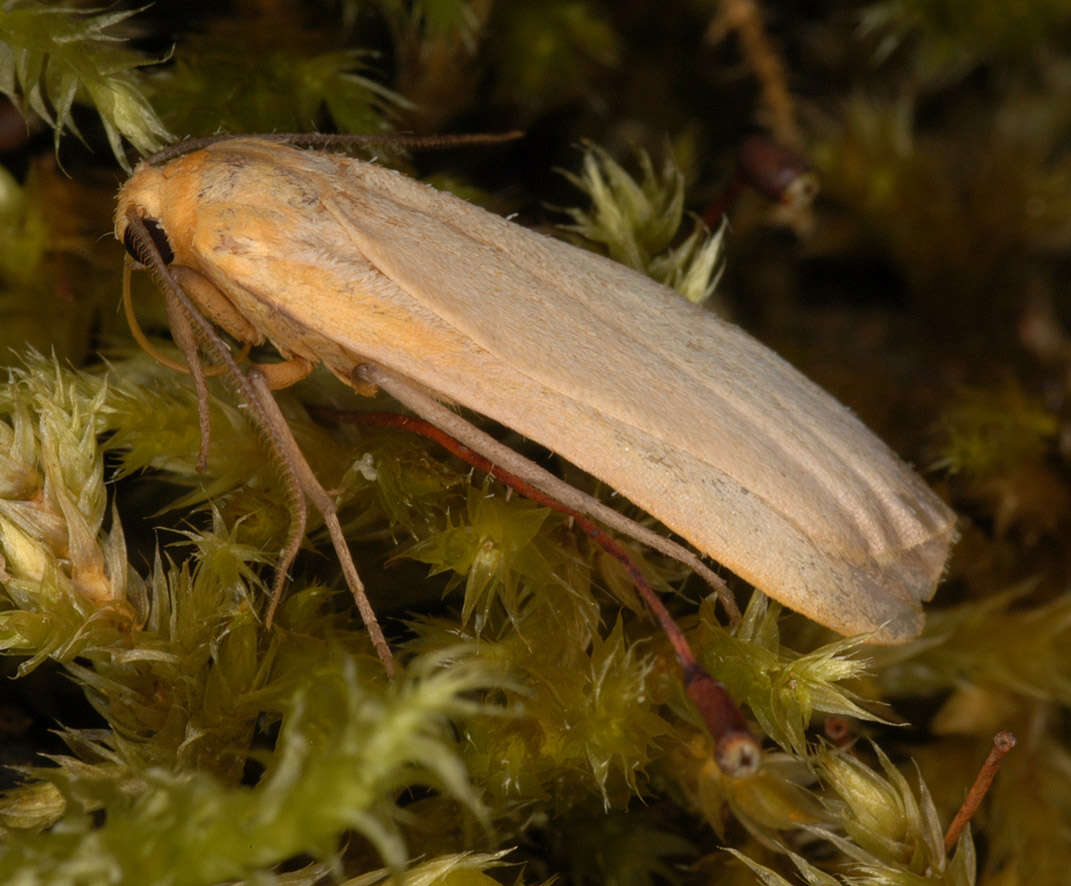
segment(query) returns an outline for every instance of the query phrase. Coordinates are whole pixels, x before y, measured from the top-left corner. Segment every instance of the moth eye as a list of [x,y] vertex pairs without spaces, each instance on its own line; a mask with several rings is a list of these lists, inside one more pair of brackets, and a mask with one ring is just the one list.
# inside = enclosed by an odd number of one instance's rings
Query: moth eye
[[[166,233],[158,220],[151,217],[145,217],[140,220],[148,233],[158,255],[166,266],[174,260],[174,253]],[[128,224],[123,237],[124,246],[129,255],[142,265],[150,265],[147,244],[137,237],[133,226]]]

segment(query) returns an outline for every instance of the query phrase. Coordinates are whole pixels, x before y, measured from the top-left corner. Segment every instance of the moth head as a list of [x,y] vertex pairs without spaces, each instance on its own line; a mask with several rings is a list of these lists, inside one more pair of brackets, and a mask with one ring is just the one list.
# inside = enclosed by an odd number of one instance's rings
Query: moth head
[[167,209],[172,201],[168,199],[169,182],[162,169],[141,164],[120,190],[115,218],[114,233],[139,268],[150,264],[149,251],[155,252],[166,265],[171,263],[175,256],[171,238],[168,231],[172,214]]

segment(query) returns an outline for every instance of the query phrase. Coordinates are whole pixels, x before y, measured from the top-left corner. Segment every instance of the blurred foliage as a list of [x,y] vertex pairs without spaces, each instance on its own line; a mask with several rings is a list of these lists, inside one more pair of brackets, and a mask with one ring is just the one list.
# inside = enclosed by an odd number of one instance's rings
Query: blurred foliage
[[364,74],[372,69],[365,52],[342,50],[310,53],[288,41],[283,43],[270,36],[264,45],[247,45],[242,53],[233,52],[236,43],[247,44],[261,32],[251,31],[240,22],[232,22],[230,28],[221,27],[204,39],[202,49],[192,58],[177,57],[164,83],[157,84],[160,94],[156,104],[175,129],[182,132],[306,131],[329,121],[345,132],[373,132],[388,125],[390,112],[405,104],[401,97]]
[[[0,344],[8,382],[0,388],[0,646],[11,661],[0,710],[8,789],[0,798],[0,879],[28,883],[469,883],[968,884],[1062,883],[1071,862],[1070,598],[1071,306],[1066,285],[1071,247],[1071,9],[1063,2],[904,0],[813,7],[750,0],[608,3],[601,0],[335,0],[95,6],[6,0],[0,10],[0,200]],[[315,422],[307,405],[379,410],[320,372],[278,398],[319,479],[336,496],[349,542],[403,668],[395,684],[385,680],[315,519],[272,631],[263,629],[267,582],[289,525],[284,485],[233,394],[212,382],[212,452],[199,474],[197,403],[188,381],[135,352],[117,310],[122,250],[106,235],[128,153],[149,154],[173,137],[231,131],[492,132],[527,129],[521,142],[404,158],[406,170],[634,267],[735,317],[857,410],[960,509],[962,537],[919,640],[890,650],[835,636],[753,593],[739,625],[723,626],[680,566],[629,543],[628,550],[682,625],[702,664],[727,685],[767,744],[763,767],[747,779],[723,775],[669,648],[644,611],[624,569],[556,513],[506,492],[424,441],[393,430]],[[787,229],[785,207],[749,187],[735,166],[744,137],[778,132],[821,178],[821,197]],[[990,797],[948,854],[941,836],[1000,728],[1020,736]],[[137,281],[138,312],[150,335],[165,337],[166,321],[150,280]],[[610,500],[611,492],[563,464],[565,478]],[[729,217],[713,236],[696,218],[712,206]]]
[[152,152],[173,138],[165,128],[137,84],[136,69],[152,61],[126,49],[115,29],[138,11],[122,10],[100,14],[79,11],[76,7],[48,6],[12,0],[0,12],[0,91],[28,111],[40,116],[53,127],[57,150],[64,131],[81,135],[72,113],[75,100],[91,103],[98,111],[109,144],[119,164],[130,171],[122,141],[127,140],[141,154]]
[[932,76],[964,72],[991,60],[1032,61],[1039,44],[1044,44],[1050,29],[1067,28],[1067,7],[1061,0],[1042,0],[1026,5],[1010,0],[991,0],[985,3],[971,3],[960,0],[888,0],[864,8],[861,17],[863,34],[875,34],[879,39],[875,54],[881,59],[899,50],[914,54],[921,74]]

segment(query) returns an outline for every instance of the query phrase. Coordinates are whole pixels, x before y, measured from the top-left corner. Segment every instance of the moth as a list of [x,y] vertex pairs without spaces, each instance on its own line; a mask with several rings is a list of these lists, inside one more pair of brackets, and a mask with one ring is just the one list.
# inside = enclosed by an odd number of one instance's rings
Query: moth
[[[383,389],[416,413],[549,495],[690,564],[713,583],[717,578],[695,553],[578,492],[463,420],[453,407],[463,406],[533,439],[615,489],[697,549],[785,605],[843,634],[867,634],[871,643],[900,643],[918,635],[956,534],[954,514],[922,480],[841,404],[744,331],[623,265],[529,230],[373,162],[259,137],[234,137],[142,162],[119,192],[114,234],[140,263],[154,268],[164,285],[172,328],[198,384],[197,343],[221,359],[275,450],[302,509],[305,497],[324,514],[354,595],[363,596],[328,495],[312,476],[269,392],[302,378],[320,363],[362,395]],[[248,371],[237,366],[214,328],[253,346],[270,340],[284,360]],[[304,528],[303,509],[283,561],[288,566]],[[360,610],[371,630],[375,615],[363,604]]]

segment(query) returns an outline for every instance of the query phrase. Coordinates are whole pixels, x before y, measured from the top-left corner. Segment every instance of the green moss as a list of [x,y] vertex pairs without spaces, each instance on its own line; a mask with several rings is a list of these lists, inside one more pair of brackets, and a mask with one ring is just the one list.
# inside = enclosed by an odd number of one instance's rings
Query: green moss
[[173,138],[157,117],[140,85],[136,69],[152,61],[123,47],[121,39],[115,36],[116,27],[136,14],[136,10],[94,14],[59,6],[46,7],[24,2],[6,4],[0,15],[0,91],[50,124],[54,130],[57,150],[64,131],[80,134],[72,113],[75,100],[92,104],[100,115],[111,148],[120,165],[129,170],[122,140],[128,140],[138,153],[151,153]]
[[703,225],[684,220],[685,176],[672,156],[668,154],[661,170],[656,171],[647,153],[639,154],[642,180],[637,181],[605,151],[596,146],[588,146],[582,161],[582,173],[578,176],[563,170],[565,177],[585,194],[592,204],[591,209],[569,208],[565,210],[573,222],[563,228],[603,246],[610,257],[675,289],[691,302],[704,303],[714,294],[720,274],[722,259],[722,229],[710,236]]

